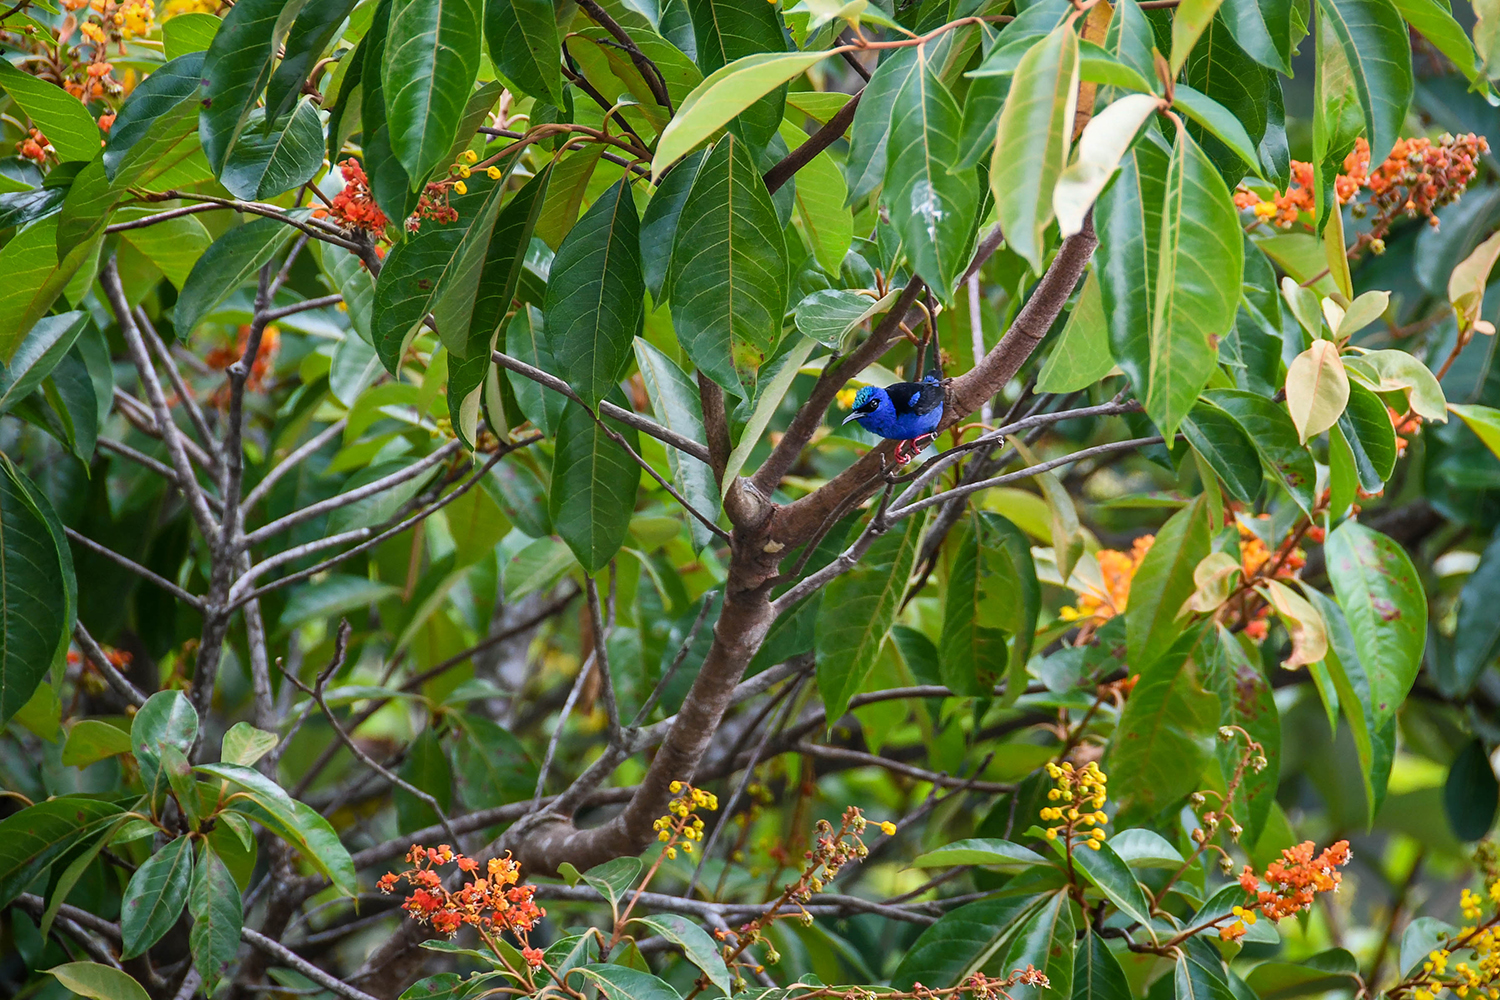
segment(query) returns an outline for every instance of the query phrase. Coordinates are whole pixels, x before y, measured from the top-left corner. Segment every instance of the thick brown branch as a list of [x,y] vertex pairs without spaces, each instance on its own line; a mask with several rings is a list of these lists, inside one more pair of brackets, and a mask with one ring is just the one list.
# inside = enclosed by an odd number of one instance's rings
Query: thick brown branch
[[851,124],[863,93],[861,89],[821,128],[764,174],[763,180],[768,190],[774,193],[815,157],[843,136]]

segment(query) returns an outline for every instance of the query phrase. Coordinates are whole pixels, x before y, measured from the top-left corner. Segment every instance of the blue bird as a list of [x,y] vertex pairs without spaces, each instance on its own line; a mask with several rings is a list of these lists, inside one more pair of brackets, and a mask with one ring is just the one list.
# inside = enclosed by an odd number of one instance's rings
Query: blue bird
[[898,441],[895,456],[897,463],[903,465],[915,457],[934,437],[943,413],[944,391],[942,381],[936,372],[929,372],[921,382],[898,382],[883,388],[868,386],[860,388],[855,398],[853,409],[843,422],[855,421],[866,430],[878,436]]

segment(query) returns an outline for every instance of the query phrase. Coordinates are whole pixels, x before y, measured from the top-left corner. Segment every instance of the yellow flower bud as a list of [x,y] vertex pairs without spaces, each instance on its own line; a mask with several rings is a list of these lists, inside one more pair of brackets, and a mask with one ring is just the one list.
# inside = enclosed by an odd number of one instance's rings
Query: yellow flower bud
[[454,189],[459,195],[463,195],[467,193],[467,185],[462,181],[457,181],[454,185]]
[[489,179],[496,181],[500,180],[502,173],[498,167],[494,166],[490,166],[486,172]]

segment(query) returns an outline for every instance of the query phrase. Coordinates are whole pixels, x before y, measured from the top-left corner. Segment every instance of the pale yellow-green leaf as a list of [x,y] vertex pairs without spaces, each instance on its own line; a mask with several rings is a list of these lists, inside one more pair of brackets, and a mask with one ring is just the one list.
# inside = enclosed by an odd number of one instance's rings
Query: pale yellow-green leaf
[[1322,614],[1316,607],[1290,587],[1275,580],[1267,580],[1258,588],[1284,623],[1292,641],[1292,651],[1282,666],[1288,669],[1319,662],[1326,656],[1328,648],[1327,624]]
[[1463,421],[1497,457],[1500,457],[1500,412],[1492,408],[1478,405],[1449,404],[1448,409],[1459,416]]
[[1318,295],[1310,289],[1303,287],[1291,277],[1283,277],[1281,281],[1282,294],[1294,316],[1314,340],[1320,339],[1322,335],[1322,319],[1320,311]]
[[1170,64],[1171,74],[1175,78],[1185,64],[1192,49],[1203,32],[1213,19],[1223,0],[1184,0],[1177,7],[1172,20],[1172,43]]
[[1298,355],[1288,367],[1286,386],[1286,398],[1290,415],[1303,443],[1332,426],[1343,412],[1349,397],[1348,377],[1339,356],[1338,348],[1332,341],[1316,340],[1309,349]]
[[1366,292],[1357,297],[1343,313],[1340,322],[1333,325],[1336,338],[1342,341],[1370,324],[1383,315],[1389,304],[1390,292],[1376,290]]
[[1044,545],[1050,545],[1052,540],[1049,510],[1044,499],[1036,494],[1014,487],[998,487],[981,493],[980,507],[1001,514],[1011,521],[1029,536]]
[[98,1000],[149,1000],[149,994],[128,974],[110,966],[89,962],[74,962],[46,970],[73,994]]
[[1242,566],[1239,560],[1225,552],[1212,552],[1201,560],[1194,570],[1193,577],[1196,590],[1183,604],[1178,617],[1193,613],[1211,613],[1223,604],[1232,592],[1235,576],[1243,572]]
[[802,337],[797,344],[786,352],[776,373],[760,391],[759,398],[737,446],[729,455],[723,477],[723,490],[726,495],[777,409],[804,361],[818,344],[813,338]]
[[279,741],[279,737],[275,734],[258,729],[245,722],[239,722],[230,728],[222,739],[220,759],[225,762],[247,766],[252,766],[262,757],[273,749]]
[[1037,380],[1037,392],[1068,393],[1087,388],[1114,370],[1115,364],[1109,348],[1108,331],[1097,271],[1090,270],[1076,302]]
[[759,53],[738,59],[713,72],[686,97],[661,135],[652,163],[653,178],[658,177],[665,168],[688,153],[769,92],[800,75],[828,55],[826,51],[785,53]]
[[1346,253],[1342,216],[1339,212],[1331,212],[1323,233],[1323,246],[1330,276],[1333,280],[1337,290],[1336,298],[1340,305],[1346,305],[1353,297],[1352,278]]
[[1053,205],[1061,235],[1065,238],[1081,231],[1086,214],[1117,169],[1121,158],[1133,142],[1141,126],[1157,106],[1159,99],[1151,94],[1130,94],[1112,103],[1092,117],[1079,138],[1075,160],[1059,177],[1053,192]]
[[1358,359],[1365,371],[1373,372],[1379,381],[1371,387],[1376,391],[1383,392],[1401,390],[1406,392],[1410,408],[1425,419],[1440,422],[1447,421],[1447,403],[1442,389],[1433,373],[1419,360],[1412,355],[1398,349],[1363,352]]
[[[1483,242],[1462,262],[1453,269],[1448,284],[1448,295],[1458,321],[1460,332],[1464,332],[1475,326],[1478,320],[1486,286],[1495,263],[1500,254],[1500,232],[1496,232]],[[1493,333],[1493,327],[1483,332]]]

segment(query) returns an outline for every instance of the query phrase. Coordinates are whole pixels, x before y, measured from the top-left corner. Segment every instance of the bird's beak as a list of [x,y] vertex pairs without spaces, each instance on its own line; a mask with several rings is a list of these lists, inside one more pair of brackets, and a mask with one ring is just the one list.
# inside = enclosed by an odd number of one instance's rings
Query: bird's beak
[[855,420],[863,414],[856,410],[852,412],[841,421],[841,425]]

